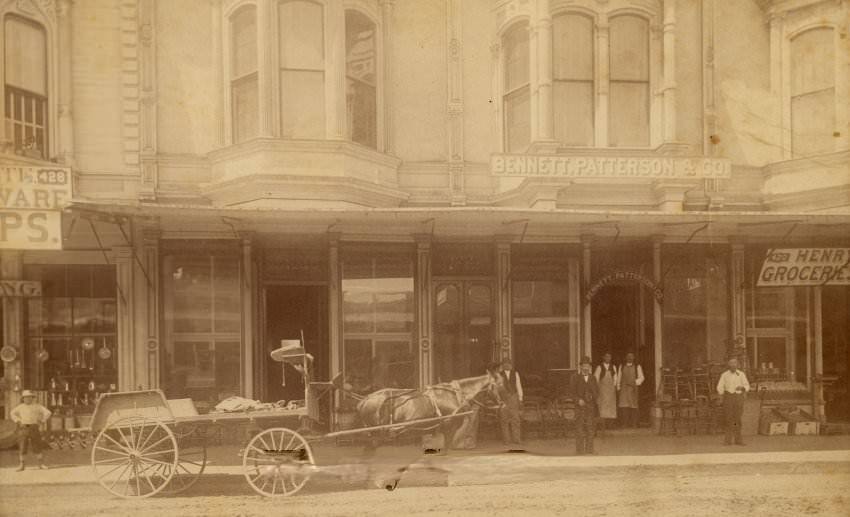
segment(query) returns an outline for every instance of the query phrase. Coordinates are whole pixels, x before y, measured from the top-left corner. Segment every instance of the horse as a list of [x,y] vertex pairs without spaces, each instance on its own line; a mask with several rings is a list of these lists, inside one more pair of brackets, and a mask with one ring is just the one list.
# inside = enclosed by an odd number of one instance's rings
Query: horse
[[484,405],[476,399],[485,393],[501,405],[501,391],[502,377],[489,372],[484,375],[435,384],[421,390],[411,389],[386,388],[374,392],[364,397],[357,405],[357,412],[362,422],[367,426],[375,426],[410,422],[422,419],[453,415],[467,409],[474,403]]

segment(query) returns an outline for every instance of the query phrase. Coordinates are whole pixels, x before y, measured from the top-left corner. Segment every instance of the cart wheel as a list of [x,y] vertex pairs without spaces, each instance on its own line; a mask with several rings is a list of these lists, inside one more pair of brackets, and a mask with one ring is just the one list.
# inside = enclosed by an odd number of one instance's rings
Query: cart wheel
[[243,468],[246,479],[255,491],[264,496],[276,497],[293,495],[304,486],[315,468],[313,455],[309,444],[300,434],[285,428],[273,428],[262,431],[251,439],[243,454]]
[[108,492],[123,498],[139,498],[152,496],[165,488],[175,473],[178,457],[176,439],[171,430],[161,422],[140,416],[134,416],[121,419],[108,425],[99,433],[92,447],[92,463],[97,480]]
[[192,487],[199,479],[205,468],[207,460],[206,435],[203,431],[196,428],[182,434],[178,433],[177,437],[178,451],[178,460],[175,473],[162,493],[169,495],[177,494],[185,491]]

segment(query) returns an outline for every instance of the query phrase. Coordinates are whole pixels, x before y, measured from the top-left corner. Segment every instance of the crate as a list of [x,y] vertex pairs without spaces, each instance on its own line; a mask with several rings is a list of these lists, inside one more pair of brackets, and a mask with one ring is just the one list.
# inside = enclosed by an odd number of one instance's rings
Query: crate
[[789,422],[778,415],[771,411],[764,411],[761,415],[759,426],[759,434],[766,435],[788,435]]
[[798,408],[781,407],[774,410],[774,413],[779,417],[788,421],[788,435],[815,435],[819,434],[819,422],[813,416]]

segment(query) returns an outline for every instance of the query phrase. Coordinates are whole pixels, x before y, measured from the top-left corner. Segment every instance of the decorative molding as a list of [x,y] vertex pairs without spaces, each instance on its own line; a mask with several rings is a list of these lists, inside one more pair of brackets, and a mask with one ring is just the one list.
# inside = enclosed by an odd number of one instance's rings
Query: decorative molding
[[131,171],[140,172],[140,91],[141,87],[140,80],[139,46],[140,40],[139,11],[139,0],[120,0],[120,9],[121,75],[121,85],[123,110],[122,119],[122,148],[124,165]]
[[139,38],[140,48],[138,48],[140,93],[140,114],[139,123],[141,174],[141,184],[139,188],[139,198],[145,200],[155,199],[158,186],[158,167],[156,155],[157,149],[157,95],[156,60],[155,0],[138,0]]

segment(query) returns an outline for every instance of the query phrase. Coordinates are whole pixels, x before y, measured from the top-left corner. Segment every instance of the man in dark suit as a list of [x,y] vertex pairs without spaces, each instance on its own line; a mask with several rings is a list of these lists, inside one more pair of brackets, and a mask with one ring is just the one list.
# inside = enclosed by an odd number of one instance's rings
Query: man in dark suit
[[580,364],[580,370],[573,378],[571,382],[571,389],[575,402],[576,455],[589,454],[594,454],[593,441],[595,430],[595,419],[596,409],[599,393],[599,388],[595,377],[591,372],[591,363],[589,357],[584,357]]

